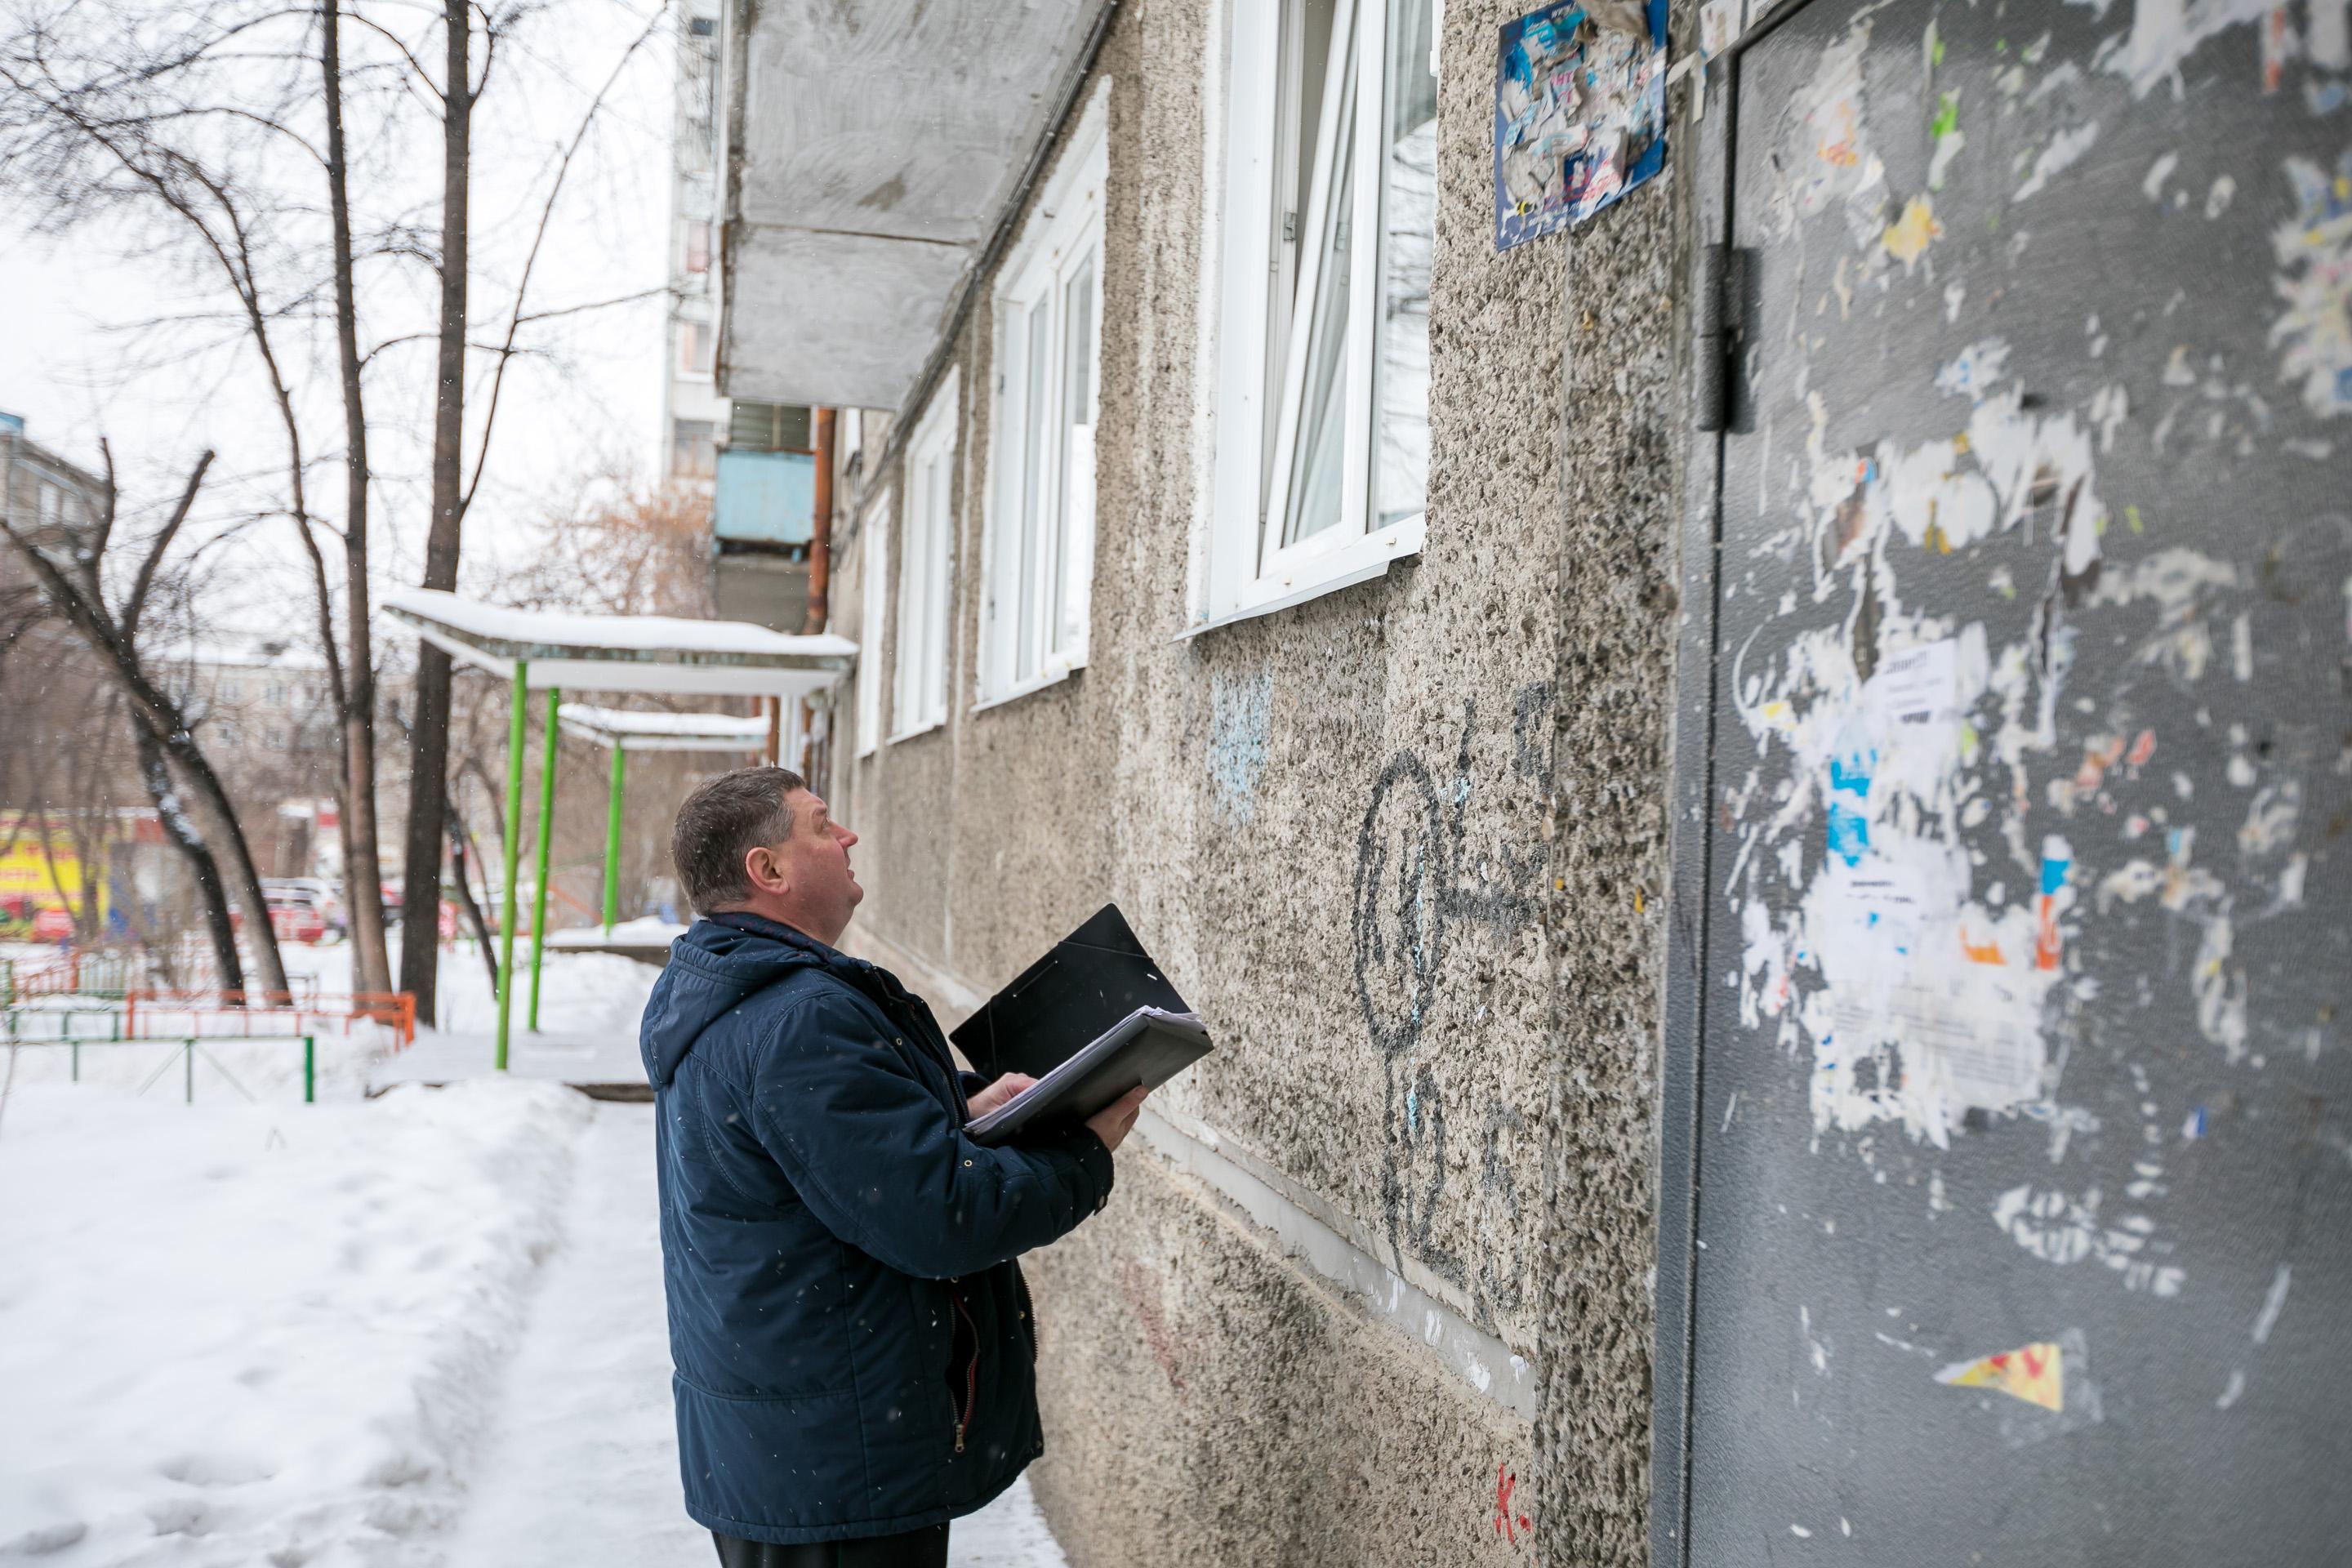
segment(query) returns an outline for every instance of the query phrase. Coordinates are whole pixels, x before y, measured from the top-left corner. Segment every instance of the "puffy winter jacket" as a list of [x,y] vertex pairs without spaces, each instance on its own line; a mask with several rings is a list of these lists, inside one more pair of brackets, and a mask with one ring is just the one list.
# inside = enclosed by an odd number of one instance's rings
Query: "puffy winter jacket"
[[1017,1148],[983,1149],[962,1135],[970,1089],[928,1007],[884,971],[772,921],[737,913],[698,923],[678,940],[644,1014],[640,1045],[656,1100],[661,1229],[681,1462],[688,1513],[710,1529],[744,1540],[787,1544],[900,1532],[972,1512],[1000,1493],[1043,1448],[1034,1388],[1035,1323],[1015,1257],[1066,1235],[1107,1200],[1114,1176],[1108,1150],[1082,1128]]

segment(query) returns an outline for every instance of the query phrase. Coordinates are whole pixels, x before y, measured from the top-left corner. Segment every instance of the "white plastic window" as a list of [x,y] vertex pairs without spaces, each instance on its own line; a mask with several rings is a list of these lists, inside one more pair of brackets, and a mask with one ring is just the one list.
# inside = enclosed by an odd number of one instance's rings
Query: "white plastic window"
[[882,732],[883,658],[888,563],[887,542],[895,504],[895,492],[886,489],[865,511],[861,526],[861,606],[858,630],[859,654],[856,679],[857,756],[869,756],[877,748]]
[[1232,6],[1224,126],[1225,195],[1218,288],[1217,433],[1206,563],[1192,607],[1193,630],[1277,608],[1373,575],[1423,544],[1426,488],[1429,287],[1435,201],[1435,0],[1276,0]]
[[1106,177],[1107,81],[1098,87],[1003,272],[995,300],[993,438],[980,685],[982,706],[1009,700],[1064,678],[1086,663],[1095,534],[1095,436],[1098,376],[1103,195]]
[[953,524],[951,506],[958,443],[960,378],[952,371],[940,385],[908,447],[903,480],[907,500],[900,559],[897,619],[894,715],[898,729],[892,739],[903,739],[945,722],[950,669],[949,644]]

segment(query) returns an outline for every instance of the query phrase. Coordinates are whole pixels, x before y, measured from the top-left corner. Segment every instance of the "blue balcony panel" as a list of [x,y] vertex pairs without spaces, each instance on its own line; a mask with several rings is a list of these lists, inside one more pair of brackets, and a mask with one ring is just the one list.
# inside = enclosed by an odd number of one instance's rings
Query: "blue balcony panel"
[[776,545],[807,544],[813,539],[815,458],[813,454],[727,449],[718,454],[713,510],[713,536],[719,542]]

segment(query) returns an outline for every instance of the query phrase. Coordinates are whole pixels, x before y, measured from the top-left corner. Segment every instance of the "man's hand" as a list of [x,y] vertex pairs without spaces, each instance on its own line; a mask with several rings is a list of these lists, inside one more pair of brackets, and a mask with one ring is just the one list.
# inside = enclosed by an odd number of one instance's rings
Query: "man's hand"
[[1139,1086],[1088,1120],[1084,1123],[1104,1144],[1107,1150],[1115,1152],[1136,1121],[1149,1089]]
[[999,1108],[1038,1081],[1034,1078],[1022,1073],[1008,1073],[995,1079],[968,1100],[971,1118],[976,1119]]

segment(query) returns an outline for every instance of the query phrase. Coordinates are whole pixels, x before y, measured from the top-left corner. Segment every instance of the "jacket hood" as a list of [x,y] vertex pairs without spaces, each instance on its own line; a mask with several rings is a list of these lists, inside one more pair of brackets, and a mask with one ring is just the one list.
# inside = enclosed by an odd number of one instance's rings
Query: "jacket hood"
[[641,1022],[640,1047],[650,1083],[657,1089],[667,1085],[705,1029],[751,996],[803,968],[850,966],[856,962],[793,929],[756,916],[732,913],[699,921],[672,944],[670,960],[650,994]]

